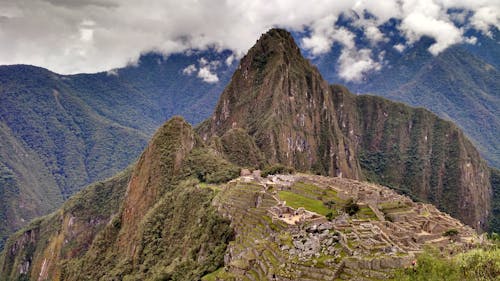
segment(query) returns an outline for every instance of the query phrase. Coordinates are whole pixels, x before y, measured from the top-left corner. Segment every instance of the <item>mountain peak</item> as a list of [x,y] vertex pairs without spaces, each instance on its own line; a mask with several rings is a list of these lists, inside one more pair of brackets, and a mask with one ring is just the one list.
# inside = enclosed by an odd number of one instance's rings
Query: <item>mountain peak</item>
[[[290,33],[281,29],[271,29],[261,37],[242,60],[230,83],[223,92],[212,118],[203,123],[198,129],[204,140],[216,136],[222,137],[232,129],[239,128],[247,132],[270,163],[281,163],[305,171],[314,170],[323,174],[359,178],[359,163],[348,155],[354,155],[353,147],[343,135],[337,124],[330,121],[336,119],[334,107],[328,83],[324,80],[317,69],[304,58]],[[327,126],[325,120],[332,123]],[[325,136],[324,140],[318,137]],[[332,136],[331,140],[325,137]]]
[[295,41],[291,33],[286,30],[277,28],[273,28],[267,32],[261,35],[261,36],[254,47],[252,49],[263,47],[269,49],[287,50],[291,50],[300,55],[300,50]]
[[301,54],[300,50],[291,34],[287,30],[276,28],[274,28],[261,35],[261,37],[257,40],[255,45],[251,48],[245,57],[241,60],[241,65],[259,69],[263,68],[267,62],[271,61],[278,62],[282,62],[284,59],[287,63],[290,58],[297,58],[304,60]]

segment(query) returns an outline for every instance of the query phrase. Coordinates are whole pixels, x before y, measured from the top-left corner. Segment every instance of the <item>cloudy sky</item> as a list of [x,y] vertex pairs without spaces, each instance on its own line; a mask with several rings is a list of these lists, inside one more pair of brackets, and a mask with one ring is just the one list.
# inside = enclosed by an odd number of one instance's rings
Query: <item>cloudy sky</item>
[[[277,26],[308,34],[298,42],[301,47],[316,56],[326,53],[337,43],[343,47],[338,63],[340,76],[347,80],[357,80],[364,72],[380,68],[380,61],[375,57],[370,48],[356,46],[354,33],[335,24],[340,14],[355,18],[355,24],[363,30],[363,35],[374,45],[387,39],[378,27],[392,18],[400,20],[398,30],[406,40],[405,44],[395,45],[399,51],[423,36],[433,37],[436,41],[429,49],[432,54],[437,55],[451,45],[463,42],[473,44],[476,40],[463,34],[469,29],[475,29],[487,34],[492,27],[500,28],[500,0],[359,0],[355,1],[331,0],[124,0],[0,0],[0,64],[15,64],[20,63],[38,65],[60,73],[98,72],[124,66],[137,60],[141,53],[154,50],[166,55],[191,49],[205,49],[209,47],[232,50],[238,56],[244,54],[267,29]],[[375,16],[368,18],[361,16],[367,12]]]

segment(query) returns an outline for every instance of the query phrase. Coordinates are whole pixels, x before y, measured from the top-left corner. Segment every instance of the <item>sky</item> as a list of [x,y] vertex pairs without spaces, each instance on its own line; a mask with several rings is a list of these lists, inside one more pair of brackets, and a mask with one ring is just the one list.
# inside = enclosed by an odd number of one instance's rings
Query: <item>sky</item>
[[[358,81],[364,74],[381,68],[383,58],[375,57],[370,47],[356,45],[356,34],[336,23],[340,15],[352,18],[355,25],[361,29],[364,37],[374,46],[388,40],[379,27],[390,19],[398,19],[397,31],[405,38],[404,43],[395,45],[395,49],[401,51],[424,36],[432,37],[436,41],[427,49],[435,56],[453,44],[461,43],[474,44],[477,38],[464,36],[466,30],[473,29],[488,35],[492,27],[500,28],[500,0],[357,0],[353,1],[337,0],[181,0],[0,0],[0,64],[28,64],[40,66],[62,74],[105,71],[136,63],[141,53],[152,51],[160,52],[166,55],[196,49],[203,50],[209,48],[219,50],[228,49],[234,52],[234,57],[241,57],[265,31],[273,27],[280,27],[305,34],[298,42],[301,47],[313,56],[320,56],[329,52],[335,43],[343,47],[338,62],[339,76],[348,81]],[[193,66],[199,77],[208,83],[218,82],[216,74],[211,72],[208,61],[198,69]]]

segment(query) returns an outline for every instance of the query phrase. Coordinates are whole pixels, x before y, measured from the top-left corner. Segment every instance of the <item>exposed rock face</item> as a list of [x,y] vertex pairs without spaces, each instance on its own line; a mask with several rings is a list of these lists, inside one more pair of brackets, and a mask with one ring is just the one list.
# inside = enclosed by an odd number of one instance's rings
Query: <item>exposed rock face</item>
[[[89,187],[66,203],[59,211],[34,222],[9,240],[0,259],[0,280],[199,280],[203,275],[213,272],[232,276],[272,280],[333,280],[340,278],[355,280],[361,276],[385,280],[392,269],[406,265],[414,252],[429,244],[447,249],[458,246],[464,249],[475,246],[478,240],[474,230],[432,206],[415,202],[384,187],[348,179],[369,179],[432,202],[480,230],[489,210],[490,190],[489,173],[473,146],[456,127],[421,109],[415,109],[379,98],[351,95],[343,87],[326,85],[316,70],[304,59],[288,33],[282,30],[272,30],[263,36],[245,58],[224,93],[214,115],[197,129],[202,138],[180,117],[173,118],[160,128],[133,169],[105,182]],[[308,175],[281,175],[262,177],[259,170],[244,170],[240,179],[229,181],[240,174],[240,169],[227,160],[249,168],[276,163],[324,174],[344,177],[330,178]],[[459,231],[454,237],[442,236],[449,230]],[[355,201],[358,209],[352,215],[349,208]],[[384,257],[371,259],[373,251]]]
[[272,29],[258,40],[256,44],[241,61],[240,65],[223,93],[212,117],[199,126],[198,131],[205,140],[224,136],[228,131],[240,128],[248,132],[264,155],[268,163],[279,163],[293,167],[301,171],[312,171],[319,174],[374,181],[391,187],[411,196],[434,204],[479,230],[485,230],[491,202],[491,186],[489,182],[489,169],[472,144],[454,124],[442,120],[427,110],[414,108],[377,97],[352,95],[342,86],[328,86],[315,67],[302,57],[290,34],[284,30]]
[[213,136],[222,136],[232,128],[243,128],[255,139],[257,145],[263,152],[267,161],[271,163],[281,163],[302,170],[314,170],[328,175],[361,178],[359,163],[354,156],[354,147],[348,138],[344,137],[338,125],[334,105],[328,84],[322,78],[317,69],[301,56],[299,49],[288,32],[283,30],[273,29],[259,39],[256,44],[242,60],[231,81],[222,94],[213,116],[202,124],[198,131],[205,140]]
[[112,218],[113,214],[117,212],[124,195],[131,171],[129,169],[104,182],[100,182],[90,186],[78,193],[70,199],[56,212],[32,222],[28,227],[13,235],[7,243],[2,256],[0,256],[0,280],[57,280],[64,279],[61,275],[64,270],[61,262],[64,260],[77,259],[86,253],[96,236]]
[[135,231],[146,214],[164,193],[171,187],[176,176],[179,176],[183,163],[186,159],[188,154],[193,148],[195,144],[195,137],[191,126],[179,117],[174,117],[159,129],[146,149],[141,156],[139,160],[129,183],[125,199],[123,203],[123,211],[121,214],[121,221],[122,227],[119,238],[118,244],[120,248],[128,248],[126,255],[134,256],[135,247],[129,248],[132,246],[130,242],[136,240],[139,233]]

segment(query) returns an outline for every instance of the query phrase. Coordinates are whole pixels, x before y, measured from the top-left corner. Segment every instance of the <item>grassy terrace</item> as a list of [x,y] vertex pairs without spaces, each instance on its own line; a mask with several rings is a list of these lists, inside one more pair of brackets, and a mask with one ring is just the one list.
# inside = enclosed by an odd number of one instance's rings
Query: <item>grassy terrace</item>
[[335,201],[337,203],[342,203],[338,196],[336,191],[331,189],[322,188],[310,183],[298,182],[291,187],[291,190],[295,193],[297,193],[307,197],[313,198],[324,201],[331,200]]
[[291,207],[296,209],[302,207],[309,211],[315,212],[322,215],[326,215],[328,213],[332,211],[324,205],[322,201],[313,199],[288,191],[279,191],[279,195],[280,199],[286,201],[286,204]]

